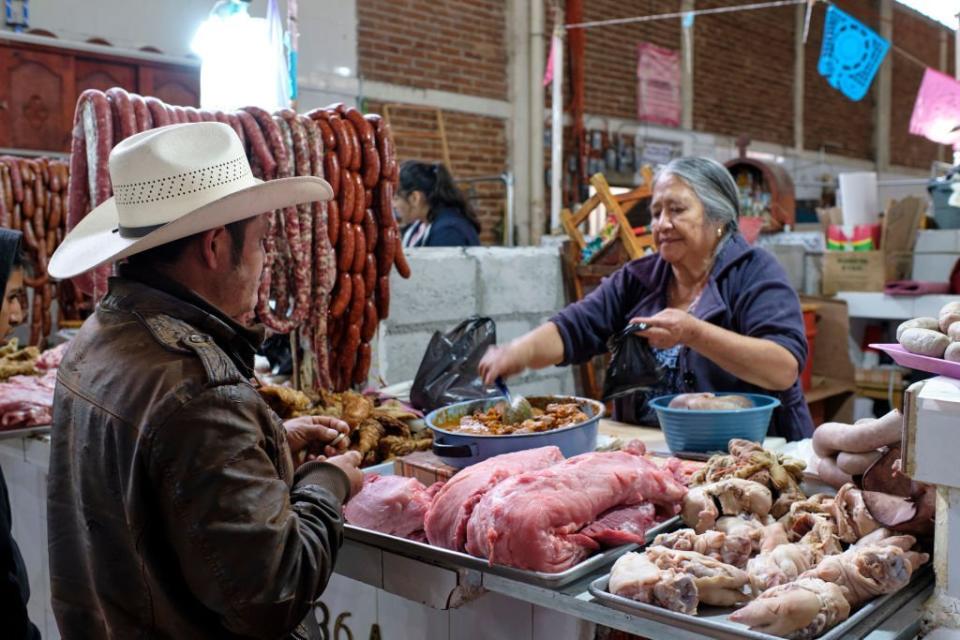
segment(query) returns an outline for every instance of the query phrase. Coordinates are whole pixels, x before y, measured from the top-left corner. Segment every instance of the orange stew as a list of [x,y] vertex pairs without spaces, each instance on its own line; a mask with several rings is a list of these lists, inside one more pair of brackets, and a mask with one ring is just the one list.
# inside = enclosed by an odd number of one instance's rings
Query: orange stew
[[503,423],[503,404],[499,403],[484,412],[478,412],[460,419],[459,423],[444,425],[445,429],[459,433],[488,436],[532,433],[553,430],[584,422],[589,419],[577,403],[552,403],[547,405],[545,409],[533,408],[533,417],[518,424],[508,425]]

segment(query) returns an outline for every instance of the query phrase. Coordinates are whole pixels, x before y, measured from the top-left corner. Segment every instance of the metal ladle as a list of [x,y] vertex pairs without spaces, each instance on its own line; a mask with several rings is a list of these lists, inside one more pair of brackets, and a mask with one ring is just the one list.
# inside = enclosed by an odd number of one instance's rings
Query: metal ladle
[[524,396],[518,395],[514,396],[510,392],[504,381],[500,376],[495,381],[495,386],[505,397],[507,402],[503,409],[503,423],[511,425],[518,424],[533,417],[533,409],[530,403]]

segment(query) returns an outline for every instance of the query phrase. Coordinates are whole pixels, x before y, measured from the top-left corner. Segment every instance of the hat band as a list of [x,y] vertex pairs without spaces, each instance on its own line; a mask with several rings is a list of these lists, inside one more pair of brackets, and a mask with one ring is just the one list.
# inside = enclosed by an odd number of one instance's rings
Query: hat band
[[136,239],[144,237],[154,231],[166,225],[164,224],[157,225],[154,225],[138,227],[129,227],[122,225],[118,225],[117,230],[120,236],[127,239]]

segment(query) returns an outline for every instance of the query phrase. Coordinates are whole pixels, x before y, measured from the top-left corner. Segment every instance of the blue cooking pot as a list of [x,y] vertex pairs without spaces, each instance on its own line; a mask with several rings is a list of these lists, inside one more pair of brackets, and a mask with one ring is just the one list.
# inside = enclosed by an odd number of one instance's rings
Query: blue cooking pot
[[595,450],[600,419],[606,409],[602,403],[590,399],[568,396],[528,397],[532,407],[544,409],[548,403],[563,402],[577,402],[589,419],[581,423],[558,429],[535,433],[486,436],[449,431],[440,425],[458,424],[461,418],[479,411],[484,412],[504,399],[500,398],[485,399],[462,402],[433,411],[425,417],[426,424],[434,433],[433,452],[447,464],[457,468],[463,468],[501,454],[553,445],[559,447],[565,458]]

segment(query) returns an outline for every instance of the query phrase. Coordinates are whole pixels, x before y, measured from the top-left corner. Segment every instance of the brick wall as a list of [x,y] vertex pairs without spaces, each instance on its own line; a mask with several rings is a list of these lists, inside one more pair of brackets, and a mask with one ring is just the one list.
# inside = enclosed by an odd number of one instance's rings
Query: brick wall
[[[586,112],[635,119],[637,110],[637,84],[636,80],[637,44],[648,42],[670,49],[680,51],[680,27],[678,19],[607,27],[587,31],[585,53],[585,106]],[[588,21],[647,14],[675,12],[680,8],[680,0],[637,0],[627,3],[616,0],[584,0],[584,19]]]
[[502,99],[507,97],[506,65],[507,61],[505,0],[493,0],[357,0],[359,69],[362,77],[401,85]]
[[[890,135],[891,147],[891,162],[896,165],[924,168],[929,168],[932,160],[937,159],[941,147],[923,137],[909,134],[909,123],[915,100],[925,69],[909,56],[914,58],[935,69],[939,69],[940,59],[941,28],[921,16],[899,4],[895,4],[893,27],[893,36],[897,47],[910,55],[895,51],[891,52],[893,67],[891,118],[892,124]],[[953,64],[953,37],[948,37],[948,73],[952,73]]]
[[[506,122],[498,118],[480,116],[445,110],[443,114],[453,175],[457,179],[497,175],[506,170],[507,145],[506,138]],[[395,131],[398,157],[401,161],[410,159],[435,162],[444,159],[439,141],[414,137],[404,133],[412,129],[431,133],[437,131],[435,116],[421,108],[407,109],[395,109],[391,107],[391,121]],[[482,226],[481,239],[485,244],[500,244],[502,237],[501,223],[506,204],[504,188],[499,184],[484,184],[474,186],[476,198],[470,199],[480,218]],[[367,101],[365,110],[382,114],[383,103]]]
[[[746,134],[755,139],[787,145],[794,143],[793,120],[794,6],[761,10],[697,17],[694,30],[694,126],[697,130],[734,136]],[[699,0],[697,9],[730,6],[729,0]]]
[[[824,5],[817,5],[812,17],[805,53],[804,132],[804,147],[809,150],[823,150],[829,153],[855,158],[874,159],[874,143],[873,139],[876,80],[864,98],[856,102],[850,100],[837,90],[830,86],[826,79],[818,73],[817,67],[822,43],[825,9]],[[835,3],[844,11],[860,20],[875,30],[879,31],[878,3],[867,0],[839,0]],[[895,120],[891,127],[900,126]]]

